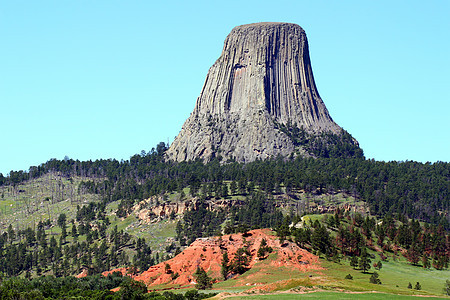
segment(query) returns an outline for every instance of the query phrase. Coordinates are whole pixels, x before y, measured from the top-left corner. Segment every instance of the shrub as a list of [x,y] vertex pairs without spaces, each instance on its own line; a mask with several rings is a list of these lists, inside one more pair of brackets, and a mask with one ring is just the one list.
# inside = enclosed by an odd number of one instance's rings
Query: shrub
[[369,278],[370,283],[377,284],[381,284],[381,282],[379,278],[378,279],[379,275],[377,272],[374,272],[370,278],[370,280]]
[[179,277],[179,273],[177,272],[171,274],[171,279],[174,280],[178,278]]
[[266,258],[266,254],[269,253],[270,253],[274,250],[272,248],[268,246],[266,240],[263,238],[261,242],[260,246],[258,250],[257,255],[259,259],[263,259]]
[[165,265],[165,273],[167,274],[171,274],[172,272],[171,267],[167,262]]
[[444,295],[450,296],[450,280],[447,279],[443,289]]

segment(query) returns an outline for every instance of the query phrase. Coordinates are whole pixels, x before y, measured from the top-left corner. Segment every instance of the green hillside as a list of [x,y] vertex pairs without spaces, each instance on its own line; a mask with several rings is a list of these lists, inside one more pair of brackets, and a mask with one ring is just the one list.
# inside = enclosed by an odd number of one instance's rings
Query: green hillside
[[[360,292],[376,291],[380,293],[403,295],[443,295],[443,289],[449,277],[448,194],[450,168],[448,163],[422,164],[414,162],[378,162],[361,159],[304,159],[259,161],[243,165],[231,161],[224,165],[217,159],[205,165],[201,162],[173,163],[163,161],[164,149],[160,144],[159,149],[131,157],[129,161],[102,160],[85,162],[69,160],[53,160],[24,172],[12,172],[6,177],[0,176],[0,271],[4,279],[25,278],[39,281],[44,275],[60,278],[81,274],[95,276],[105,271],[121,268],[129,275],[139,274],[151,266],[174,256],[197,238],[230,233],[242,233],[254,228],[273,228],[281,240],[289,239],[311,252],[320,256],[325,270],[319,274],[287,274],[281,270],[273,270],[267,280],[274,284],[273,292],[313,292],[309,297],[333,297],[335,291]],[[218,292],[244,292],[252,287],[218,279],[212,289]],[[241,283],[263,272],[260,265],[239,276]],[[365,254],[370,262],[363,268],[351,261],[360,261]],[[376,270],[380,284],[371,283],[370,278]],[[377,297],[378,294],[358,294],[364,297]],[[374,269],[381,261],[382,268]]]

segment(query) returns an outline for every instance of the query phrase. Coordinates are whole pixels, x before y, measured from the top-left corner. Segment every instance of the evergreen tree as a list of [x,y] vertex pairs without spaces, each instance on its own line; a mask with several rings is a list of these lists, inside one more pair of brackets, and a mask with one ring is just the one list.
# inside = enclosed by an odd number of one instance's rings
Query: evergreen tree
[[382,266],[383,265],[381,261],[377,261],[379,262],[374,263],[374,268],[377,270],[381,270]]
[[366,273],[371,267],[371,261],[367,252],[366,248],[363,248],[361,252],[359,263],[358,265],[361,270],[363,270],[363,273]]
[[58,218],[57,221],[58,226],[62,229],[62,228],[66,226],[66,215],[63,213],[61,213]]
[[426,269],[430,268],[430,262],[427,254],[425,252],[422,257],[422,264],[423,268],[428,268]]
[[312,246],[314,249],[318,250],[322,253],[330,253],[331,251],[332,246],[328,231],[327,230],[324,225],[323,227],[319,222],[317,226],[314,230],[311,236],[311,240]]
[[207,274],[204,270],[204,269],[199,266],[194,274],[194,276],[196,280],[196,288],[201,290],[208,289],[212,287],[212,280]]
[[232,262],[231,267],[232,272],[239,274],[242,274],[247,271],[248,267],[250,254],[246,248],[238,248],[235,254],[235,256]]
[[173,271],[172,272],[171,267],[167,262],[165,265],[165,273],[167,274],[171,274]]
[[73,238],[77,238],[78,237],[78,233],[77,228],[75,224],[72,224],[71,234]]
[[230,268],[229,261],[228,253],[225,251],[223,254],[222,258],[221,269],[221,273],[224,280],[227,280],[228,273]]
[[230,184],[230,193],[231,195],[235,195],[236,194],[238,189],[238,185],[237,185],[236,181],[232,180]]
[[448,279],[447,279],[443,289],[444,295],[450,296],[450,280]]
[[8,227],[8,238],[10,243],[12,243],[15,239],[15,232],[11,224]]
[[358,266],[358,257],[356,256],[352,256],[350,262],[350,266],[352,266],[355,270]]
[[273,250],[272,248],[267,245],[267,241],[263,238],[260,244],[260,246],[258,250],[257,255],[259,259],[263,259],[265,258],[267,253],[271,253]]
[[381,280],[379,278],[379,274],[377,272],[373,272],[373,273],[370,278],[369,281],[370,283],[377,284],[381,284]]
[[405,255],[405,256],[413,265],[417,265],[420,259],[420,255],[419,250],[417,244],[412,244],[409,248]]

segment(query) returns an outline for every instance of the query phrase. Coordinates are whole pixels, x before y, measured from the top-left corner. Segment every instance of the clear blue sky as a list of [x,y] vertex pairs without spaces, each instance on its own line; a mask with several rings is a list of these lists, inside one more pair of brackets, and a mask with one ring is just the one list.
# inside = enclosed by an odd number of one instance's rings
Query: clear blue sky
[[149,150],[161,141],[172,141],[193,109],[209,68],[220,55],[225,37],[235,25],[265,21],[277,21],[297,23],[305,29],[309,40],[313,70],[319,91],[334,120],[358,140],[367,158],[382,160],[450,161],[450,1],[444,1],[203,1],[0,1],[0,117],[1,125],[0,152],[0,172],[6,175],[11,170],[28,170],[29,166],[38,165],[52,158],[62,159],[66,156],[82,160],[105,158],[126,159],[142,150]]

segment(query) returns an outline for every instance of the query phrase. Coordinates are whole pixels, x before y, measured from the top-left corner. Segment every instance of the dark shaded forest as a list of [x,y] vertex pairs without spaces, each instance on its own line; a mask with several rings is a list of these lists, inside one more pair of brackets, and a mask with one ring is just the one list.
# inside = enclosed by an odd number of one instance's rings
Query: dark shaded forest
[[[209,298],[217,294],[214,293],[200,293],[196,290],[189,290],[184,293],[175,293],[168,291],[160,292],[148,292],[146,285],[142,282],[136,281],[117,272],[104,276],[98,275],[81,278],[77,278],[70,276],[60,278],[52,276],[45,276],[29,280],[21,278],[12,278],[0,281],[0,298],[3,299],[112,299],[132,299],[179,300],[193,300]],[[121,288],[115,292],[110,290],[117,287]]]

